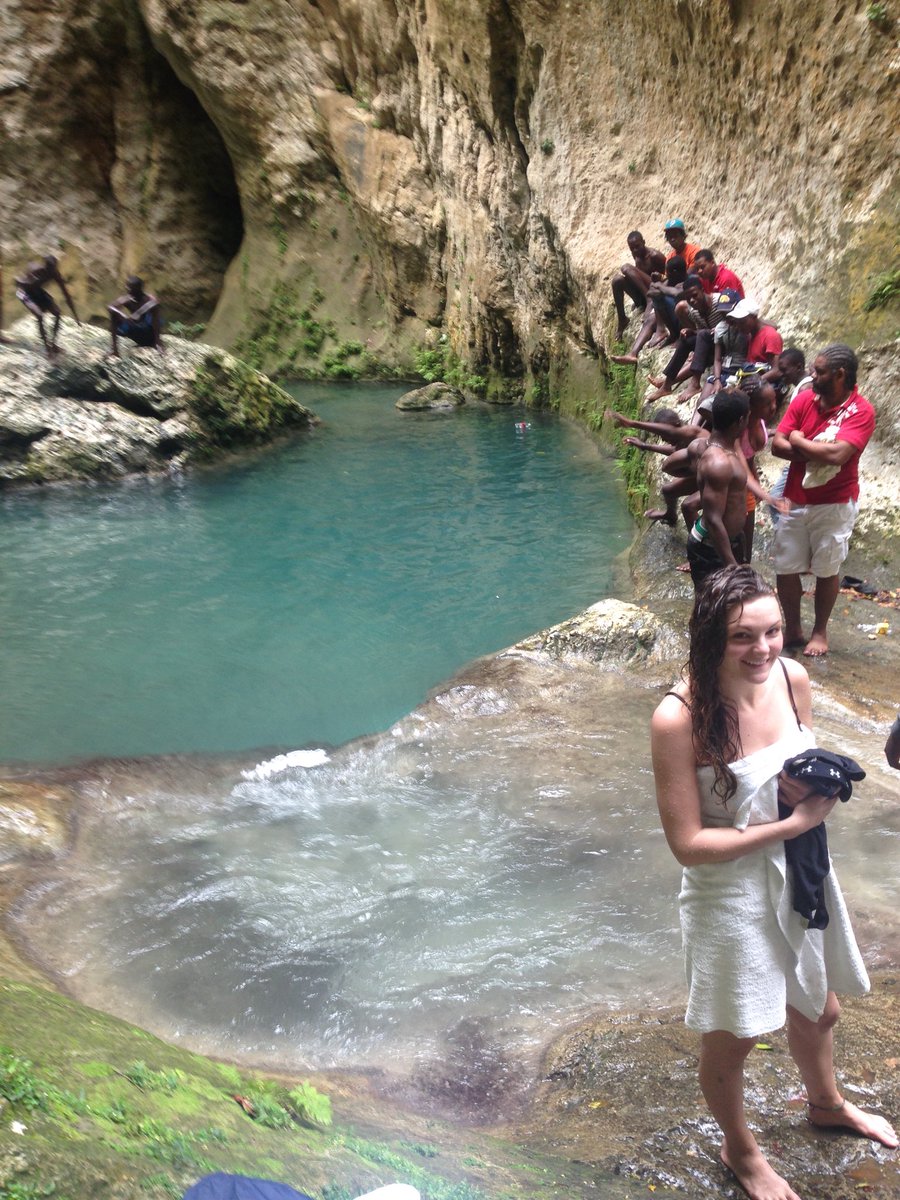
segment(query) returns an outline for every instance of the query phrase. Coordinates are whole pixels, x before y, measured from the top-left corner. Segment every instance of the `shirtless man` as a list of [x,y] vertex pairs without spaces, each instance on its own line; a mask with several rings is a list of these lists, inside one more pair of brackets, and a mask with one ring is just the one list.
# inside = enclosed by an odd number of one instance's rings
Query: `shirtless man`
[[711,574],[725,566],[742,562],[748,476],[747,462],[740,448],[741,437],[748,425],[749,401],[738,389],[727,389],[717,393],[712,406],[713,431],[696,457],[696,471],[702,513],[689,534],[687,551],[692,580],[696,589]]
[[[81,323],[58,267],[58,259],[54,256],[46,256],[43,261],[29,263],[23,276],[14,278],[17,285],[16,296],[35,317],[47,355],[51,357],[58,352],[57,335],[61,318],[61,311],[57,303],[46,290],[45,284],[55,283],[59,286],[77,324]],[[47,312],[54,317],[52,336],[48,343],[43,317]]]
[[643,235],[635,230],[628,234],[627,243],[633,259],[633,264],[623,264],[618,273],[613,277],[611,285],[618,321],[616,340],[622,340],[629,321],[624,308],[624,298],[626,294],[632,299],[637,309],[645,310],[647,305],[647,291],[655,274],[660,275],[665,271],[665,255],[659,250],[647,247]]
[[661,344],[670,336],[666,324],[660,320],[656,304],[661,303],[674,314],[675,306],[683,294],[683,287],[687,273],[683,257],[672,255],[666,260],[664,277],[654,272],[653,281],[647,289],[648,303],[641,328],[629,352],[610,356],[610,361],[623,365],[637,365],[639,352],[649,342],[651,347]]
[[126,293],[114,300],[108,307],[113,356],[119,356],[118,337],[125,337],[143,347],[154,347],[160,354],[164,353],[160,333],[161,314],[159,301],[154,295],[144,292],[142,279],[136,276],[130,276],[125,281]]

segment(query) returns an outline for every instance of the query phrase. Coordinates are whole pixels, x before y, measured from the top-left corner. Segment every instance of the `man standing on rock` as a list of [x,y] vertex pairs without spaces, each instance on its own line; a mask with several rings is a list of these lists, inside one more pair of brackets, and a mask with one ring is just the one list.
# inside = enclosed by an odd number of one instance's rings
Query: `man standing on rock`
[[[804,655],[815,658],[828,653],[827,624],[838,595],[840,567],[846,557],[858,509],[858,461],[876,426],[873,406],[856,390],[858,360],[850,346],[833,343],[817,354],[812,367],[812,389],[801,391],[791,402],[773,439],[772,452],[791,463],[783,496],[793,505],[777,524],[773,553],[778,592],[785,618],[785,646],[805,646]],[[801,622],[802,572],[815,574],[814,623],[810,639],[804,639]]]
[[160,354],[164,353],[160,334],[161,318],[160,303],[154,295],[144,292],[143,280],[136,276],[130,276],[125,281],[126,293],[114,300],[108,307],[113,355],[119,357],[118,338],[125,337],[142,347],[154,347]]
[[696,589],[711,574],[725,566],[739,564],[743,559],[748,471],[746,459],[740,450],[740,439],[747,427],[749,418],[749,400],[738,389],[725,389],[716,395],[712,405],[713,431],[705,445],[692,444],[688,452],[697,446],[696,470],[701,512],[688,537],[687,553],[692,581]]
[[633,259],[633,264],[624,264],[613,278],[611,285],[618,321],[616,338],[621,341],[628,325],[628,318],[625,313],[624,298],[627,293],[638,309],[645,310],[647,303],[647,290],[653,280],[654,275],[661,276],[665,269],[665,255],[659,250],[648,247],[641,232],[634,230],[627,235],[627,243]]
[[[81,323],[60,272],[57,258],[51,255],[45,257],[43,262],[30,262],[23,276],[14,279],[17,285],[16,296],[35,317],[47,355],[51,357],[58,352],[57,336],[61,317],[61,309],[46,289],[46,284],[55,283],[59,286],[77,324]],[[52,336],[48,343],[43,317],[48,313],[54,317]]]

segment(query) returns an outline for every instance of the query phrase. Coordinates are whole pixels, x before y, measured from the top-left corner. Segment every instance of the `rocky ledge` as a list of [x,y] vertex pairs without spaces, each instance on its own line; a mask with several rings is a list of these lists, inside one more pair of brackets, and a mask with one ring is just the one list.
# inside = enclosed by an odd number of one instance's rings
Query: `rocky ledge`
[[222,350],[172,337],[165,337],[165,353],[125,345],[120,359],[109,355],[109,335],[99,329],[65,320],[60,331],[60,353],[49,360],[37,340],[34,322],[27,318],[12,328],[10,343],[0,345],[0,488],[18,484],[78,480],[110,480],[131,474],[165,471],[214,458],[234,449],[264,443],[283,431],[317,425],[317,417],[269,379]]

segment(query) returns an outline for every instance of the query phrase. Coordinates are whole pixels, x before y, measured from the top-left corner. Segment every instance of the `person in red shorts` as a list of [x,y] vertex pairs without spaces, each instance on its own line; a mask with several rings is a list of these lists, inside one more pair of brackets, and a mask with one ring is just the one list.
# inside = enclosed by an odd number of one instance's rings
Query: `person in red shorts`
[[[828,653],[827,624],[839,591],[839,570],[846,556],[858,509],[858,461],[875,428],[875,411],[857,389],[858,360],[850,346],[835,343],[820,351],[812,365],[812,388],[800,392],[791,402],[773,439],[772,453],[791,462],[784,495],[793,507],[780,517],[776,530],[773,554],[778,593],[785,616],[785,646],[805,646],[804,655],[814,658]],[[801,621],[802,573],[811,571],[816,577],[813,630],[808,640],[804,638]]]
[[759,316],[759,304],[754,300],[745,297],[730,311],[729,318],[738,324],[739,329],[750,338],[744,360],[747,364],[764,363],[771,367],[775,367],[777,360],[783,349],[783,340],[777,329],[772,323],[761,320]]

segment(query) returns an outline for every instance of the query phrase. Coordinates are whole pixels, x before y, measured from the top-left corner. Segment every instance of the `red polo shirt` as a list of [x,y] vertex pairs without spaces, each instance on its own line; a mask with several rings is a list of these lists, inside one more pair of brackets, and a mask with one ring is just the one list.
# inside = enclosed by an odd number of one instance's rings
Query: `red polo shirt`
[[856,452],[832,479],[822,486],[807,490],[801,485],[808,464],[804,461],[791,462],[784,494],[786,498],[799,505],[833,503],[845,503],[849,500],[857,500],[859,495],[858,464],[860,456],[875,428],[875,413],[868,401],[855,389],[843,404],[824,414],[820,412],[816,393],[811,389],[801,391],[790,404],[778,427],[778,432],[786,436],[798,429],[806,439],[812,440],[836,420],[838,424],[835,440],[848,442],[856,448]]

